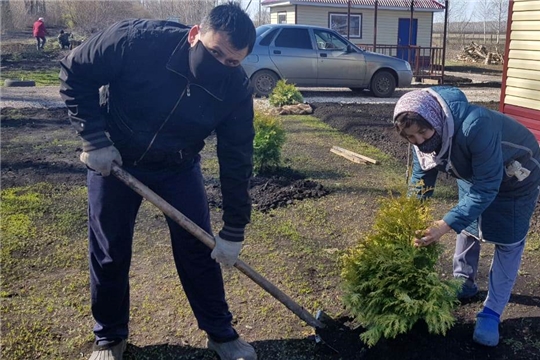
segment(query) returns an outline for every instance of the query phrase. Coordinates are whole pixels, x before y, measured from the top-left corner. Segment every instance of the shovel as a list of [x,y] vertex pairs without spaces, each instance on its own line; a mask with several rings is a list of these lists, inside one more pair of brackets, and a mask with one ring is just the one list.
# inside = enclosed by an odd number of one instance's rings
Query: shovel
[[[166,215],[185,229],[210,248],[214,248],[215,244],[214,237],[206,232],[145,185],[115,163],[113,163],[111,173],[128,186],[148,201],[153,204]],[[324,329],[326,325],[320,320],[327,321],[329,317],[319,310],[316,317],[313,316],[301,306],[249,266],[241,260],[239,258],[234,266],[284,305],[291,311],[310,326],[315,328],[317,335],[315,339],[317,343],[325,343],[318,334],[317,330]]]

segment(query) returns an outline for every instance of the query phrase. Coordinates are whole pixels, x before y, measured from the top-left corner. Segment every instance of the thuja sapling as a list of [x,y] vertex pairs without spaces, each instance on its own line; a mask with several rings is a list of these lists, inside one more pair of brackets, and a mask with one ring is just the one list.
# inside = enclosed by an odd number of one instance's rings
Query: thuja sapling
[[415,232],[420,229],[427,229],[433,222],[429,200],[423,201],[414,196],[403,194],[382,199],[371,231],[355,246],[347,251],[342,258],[342,275],[344,286],[344,303],[348,310],[367,330],[361,334],[361,340],[371,347],[376,344],[381,337],[393,338],[400,334],[410,331],[414,324],[421,320],[425,322],[430,333],[443,334],[454,325],[453,311],[458,304],[457,293],[461,285],[458,280],[442,280],[436,269],[436,265],[443,248],[438,242],[425,247],[414,247]]
[[279,80],[276,85],[271,94],[269,98],[269,102],[272,106],[279,107],[286,105],[291,105],[295,104],[302,103],[304,99],[301,93],[294,84],[290,84],[285,81],[287,80]]
[[285,130],[283,124],[279,118],[274,116],[258,112],[255,112],[254,121],[255,134],[254,141],[254,154],[253,158],[254,166],[254,171],[258,174],[268,170],[274,166],[279,166],[281,158],[281,151],[286,139]]

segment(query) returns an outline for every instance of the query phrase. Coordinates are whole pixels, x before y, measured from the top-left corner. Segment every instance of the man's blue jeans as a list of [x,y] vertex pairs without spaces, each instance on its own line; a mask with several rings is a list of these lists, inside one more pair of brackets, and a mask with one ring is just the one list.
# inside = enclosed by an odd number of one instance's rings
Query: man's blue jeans
[[[140,196],[113,176],[104,177],[89,169],[87,179],[89,204],[88,213],[92,313],[96,322],[94,329],[97,341],[102,340],[125,339],[128,335],[129,305],[129,281],[128,277],[132,253],[132,243],[135,221],[142,200]],[[223,341],[236,338],[236,333],[231,324],[232,316],[226,303],[220,266],[210,256],[211,250],[183,229],[178,224],[167,218],[170,233],[175,264],[185,292],[200,328],[208,333],[214,340]],[[138,168],[123,167],[129,172],[203,229],[211,234],[209,209],[199,162],[197,157],[186,169],[143,170]]]

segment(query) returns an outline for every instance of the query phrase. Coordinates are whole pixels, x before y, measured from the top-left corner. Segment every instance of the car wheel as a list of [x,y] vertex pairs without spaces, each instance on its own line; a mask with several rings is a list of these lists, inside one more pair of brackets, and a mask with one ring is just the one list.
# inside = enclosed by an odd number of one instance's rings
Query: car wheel
[[390,72],[386,71],[380,71],[374,75],[371,81],[371,90],[375,97],[390,97],[394,92],[396,85],[396,81],[394,77]]
[[275,87],[279,79],[277,75],[273,72],[269,70],[261,70],[253,74],[251,78],[254,89],[256,95],[262,97],[268,97],[272,91]]

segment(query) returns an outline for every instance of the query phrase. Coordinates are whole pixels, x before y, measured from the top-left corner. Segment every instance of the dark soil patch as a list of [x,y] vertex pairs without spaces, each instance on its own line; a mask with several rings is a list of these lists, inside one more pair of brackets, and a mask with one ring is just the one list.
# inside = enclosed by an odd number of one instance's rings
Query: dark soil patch
[[[341,131],[349,134],[379,149],[406,164],[408,156],[408,147],[406,141],[396,133],[392,124],[392,120],[394,105],[388,104],[351,104],[321,103],[319,104],[313,104],[314,110],[314,116],[320,119],[331,126]],[[494,110],[498,110],[499,103],[494,102],[478,104]]]
[[[51,49],[47,49],[44,51],[38,51],[35,46],[35,44],[17,43],[7,43],[1,45],[2,55],[0,58],[0,62],[3,70],[13,70],[36,71],[36,72],[45,71],[52,69],[60,69],[58,61],[68,54],[69,50]],[[54,39],[48,38],[47,41],[55,41]]]
[[[297,201],[310,198],[319,198],[329,193],[322,185],[314,181],[302,179],[298,179],[275,175],[268,177],[260,175],[252,178],[251,182],[250,193],[252,200],[253,208],[265,212],[273,209],[290,205]],[[213,184],[206,187],[210,206],[220,208],[222,208],[222,204],[221,191],[219,183],[215,180]]]
[[465,63],[463,65],[445,66],[445,71],[458,72],[477,74],[488,75],[502,75],[502,65],[494,65],[486,67],[487,66],[470,66]]
[[[85,184],[86,170],[78,158],[82,149],[77,146],[66,146],[61,143],[67,141],[76,141],[77,137],[69,123],[66,109],[13,109],[7,108],[1,110],[2,120],[2,146],[4,154],[1,164],[2,188],[22,186],[43,182]],[[319,183],[309,180],[305,180],[303,175],[286,168],[277,168],[270,173],[252,177],[250,192],[254,208],[263,211],[290,205],[298,201],[309,198],[320,198],[329,192]],[[222,208],[221,190],[218,179],[208,179],[206,185],[210,207]],[[20,141],[16,143],[11,141],[17,138],[23,133],[29,141]],[[56,142],[59,146],[48,146]]]
[[[326,103],[314,105],[314,115],[326,123],[339,130],[349,134],[379,149],[406,164],[408,161],[412,162],[411,154],[407,142],[397,134],[391,123],[394,106],[390,104],[346,104]],[[531,223],[531,232],[540,233],[540,206],[538,206],[533,216]],[[455,186],[455,180],[440,173],[437,182],[452,186]],[[494,110],[498,110],[499,106],[499,102],[489,102],[487,103],[479,103],[478,105]]]

